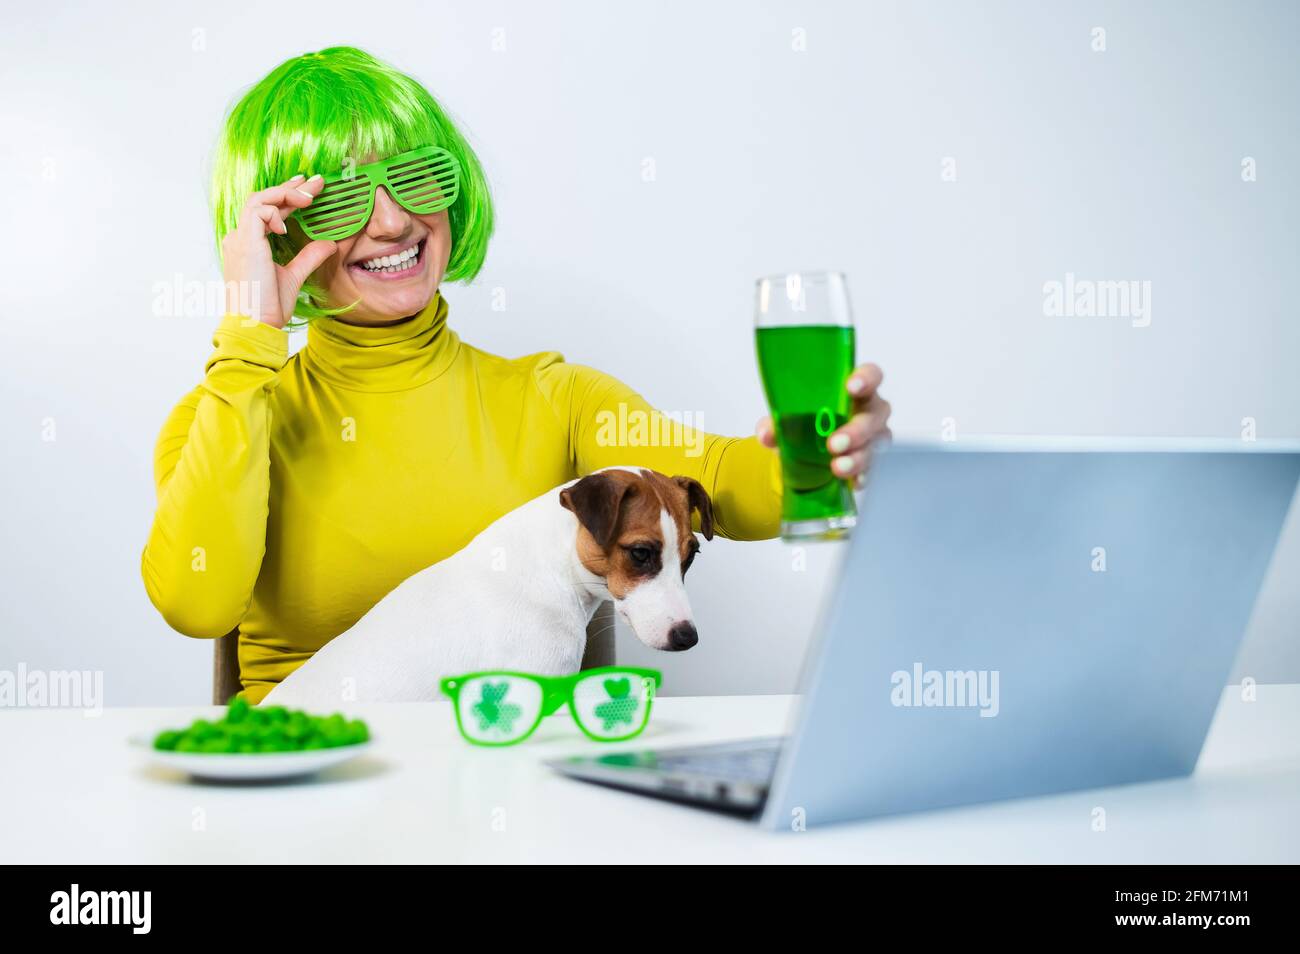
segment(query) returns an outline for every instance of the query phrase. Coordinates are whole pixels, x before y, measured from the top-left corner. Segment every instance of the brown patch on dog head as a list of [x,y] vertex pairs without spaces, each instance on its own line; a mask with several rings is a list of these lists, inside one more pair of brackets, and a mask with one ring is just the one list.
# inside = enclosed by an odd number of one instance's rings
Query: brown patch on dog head
[[691,527],[692,511],[700,510],[702,531],[707,539],[713,539],[712,504],[702,486],[689,477],[670,478],[645,468],[635,472],[615,469],[592,474],[560,492],[560,503],[578,517],[577,554],[587,570],[604,578],[612,597],[622,599],[641,582],[655,578],[663,569],[665,540],[660,515],[666,510],[676,526],[677,557],[684,575],[700,546]]
[[714,535],[713,514],[711,499],[703,486],[693,478],[678,475],[672,478],[675,483],[686,490],[686,527],[690,531],[690,519],[692,511],[698,511],[700,515],[700,524],[701,532],[707,541],[712,540]]
[[700,517],[700,531],[707,540],[712,540],[714,533],[712,504],[708,493],[700,483],[693,478],[680,475],[669,478],[656,472],[649,472],[675,522],[681,572],[684,578],[700,548],[692,526],[692,514],[698,510]]
[[580,524],[599,548],[607,548],[616,531],[623,501],[632,484],[631,476],[622,472],[610,471],[593,474],[583,478],[572,486],[561,491],[559,497],[561,505],[575,514]]

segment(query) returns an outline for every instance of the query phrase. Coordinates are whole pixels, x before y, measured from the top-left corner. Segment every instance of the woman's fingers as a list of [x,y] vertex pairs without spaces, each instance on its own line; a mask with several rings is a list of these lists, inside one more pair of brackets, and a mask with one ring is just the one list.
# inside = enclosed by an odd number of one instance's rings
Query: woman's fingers
[[772,449],[776,447],[775,434],[771,416],[765,416],[756,423],[756,434],[761,444]]
[[320,240],[310,242],[304,246],[290,262],[283,268],[291,283],[294,297],[310,275],[326,261],[337,249],[337,243],[333,241]]
[[248,199],[246,207],[252,206],[269,205],[285,210],[304,207],[309,204],[321,190],[323,186],[323,178],[319,175],[308,178],[298,175],[285,182],[254,193]]
[[875,363],[867,363],[854,368],[846,382],[846,387],[852,397],[855,412],[846,423],[829,436],[826,446],[833,456],[832,471],[842,476],[862,475],[867,467],[870,443],[888,433],[888,422],[892,406],[877,393],[883,381],[883,370]]
[[853,415],[848,422],[829,436],[827,446],[832,454],[843,454],[860,449],[879,437],[886,429],[891,410],[890,403],[881,398],[876,398],[867,405],[866,411]]
[[287,233],[287,228],[277,207],[270,205],[255,205],[246,208],[240,224],[242,228],[247,227],[250,233],[256,234],[260,231],[261,235],[269,232],[282,235]]
[[850,481],[853,489],[859,489],[862,485],[862,479],[869,467],[872,452],[869,447],[848,454],[832,458],[832,472],[836,475]]
[[221,240],[223,276],[228,287],[258,289],[259,296],[258,314],[249,316],[281,329],[292,314],[296,297],[303,282],[335,249],[334,243],[307,243],[287,266],[278,266],[274,260],[268,235],[288,235],[287,221],[296,211],[309,205],[325,186],[321,176],[309,178],[299,175],[279,184],[252,194],[241,209],[236,227],[225,234]]
[[881,368],[873,363],[868,363],[855,368],[851,373],[846,382],[846,387],[856,402],[864,402],[870,399],[879,388],[883,380],[883,372]]
[[324,185],[323,177],[317,175],[292,185],[284,187],[283,195],[280,205],[281,209],[294,210],[308,206],[318,196]]
[[831,469],[837,476],[848,477],[863,472],[870,453],[870,448],[864,448],[846,454],[832,457]]
[[[301,176],[297,176],[287,182],[253,194],[246,203],[241,223],[250,225],[259,220],[264,224],[263,234],[268,231],[283,235],[287,233],[286,222],[293,212],[310,204],[323,187],[323,178],[317,175],[308,180]],[[274,217],[267,214],[268,209],[274,210]]]

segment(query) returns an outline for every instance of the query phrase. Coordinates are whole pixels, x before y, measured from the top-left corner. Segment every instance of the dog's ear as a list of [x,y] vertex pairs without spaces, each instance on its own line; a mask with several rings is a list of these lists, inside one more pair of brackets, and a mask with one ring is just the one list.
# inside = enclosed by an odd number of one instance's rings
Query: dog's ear
[[671,479],[687,491],[688,514],[692,511],[698,510],[700,514],[700,523],[701,531],[706,540],[711,540],[713,536],[713,512],[711,500],[707,492],[699,482],[692,478],[685,476],[676,476]]
[[596,473],[583,478],[572,486],[562,490],[559,495],[561,505],[575,514],[580,523],[603,549],[607,548],[613,537],[617,526],[621,504],[632,485],[603,473]]

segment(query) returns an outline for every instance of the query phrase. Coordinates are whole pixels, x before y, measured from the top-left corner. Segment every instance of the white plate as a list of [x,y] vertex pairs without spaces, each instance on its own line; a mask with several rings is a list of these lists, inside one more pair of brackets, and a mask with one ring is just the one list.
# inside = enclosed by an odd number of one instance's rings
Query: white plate
[[185,772],[198,779],[215,780],[273,780],[305,776],[352,759],[368,750],[372,741],[331,748],[275,753],[210,754],[198,753],[185,753],[154,749],[151,737],[135,736],[129,742],[142,752],[152,764]]

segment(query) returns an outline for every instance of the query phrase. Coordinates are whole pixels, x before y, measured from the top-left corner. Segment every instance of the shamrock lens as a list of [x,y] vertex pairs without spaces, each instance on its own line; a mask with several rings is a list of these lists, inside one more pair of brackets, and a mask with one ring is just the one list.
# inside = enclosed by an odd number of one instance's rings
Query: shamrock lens
[[461,730],[467,737],[480,744],[508,744],[518,741],[532,731],[540,720],[543,701],[543,691],[538,683],[530,679],[500,673],[474,676],[461,683],[456,699],[457,713]]
[[638,735],[646,726],[655,689],[654,679],[633,671],[621,672],[606,671],[594,673],[578,680],[573,687],[572,706],[575,717],[582,727],[590,736],[605,741],[616,741]]

